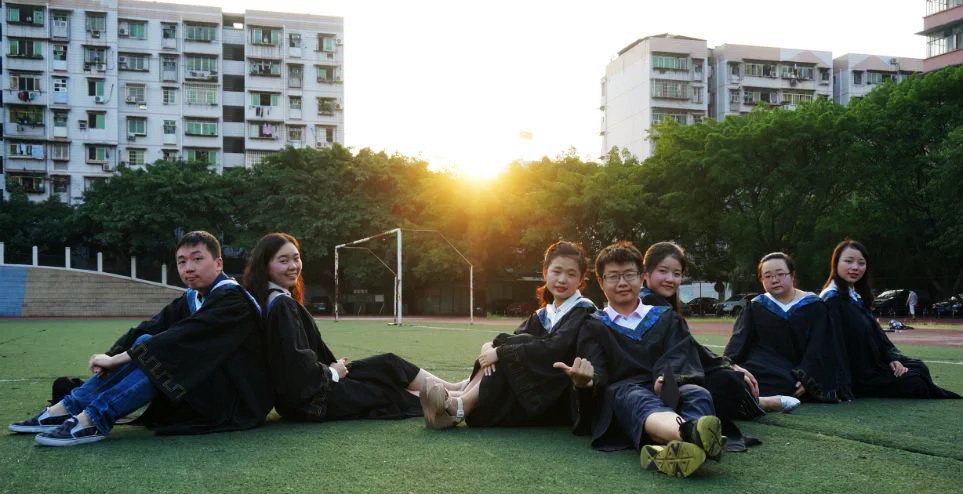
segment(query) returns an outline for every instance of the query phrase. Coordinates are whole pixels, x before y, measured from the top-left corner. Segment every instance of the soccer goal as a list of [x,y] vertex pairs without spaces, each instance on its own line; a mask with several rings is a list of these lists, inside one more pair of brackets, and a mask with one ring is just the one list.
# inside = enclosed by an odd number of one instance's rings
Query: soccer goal
[[[341,250],[352,249],[366,251],[377,259],[394,276],[393,315],[393,325],[401,325],[403,321],[402,293],[403,289],[403,230],[413,233],[434,233],[443,239],[452,250],[460,256],[469,267],[469,319],[472,326],[474,321],[474,298],[473,265],[440,231],[431,229],[406,229],[396,228],[378,234],[335,246],[334,260],[335,293],[334,308],[335,322],[340,319],[340,280],[339,267]],[[396,236],[396,261],[394,270],[388,263],[369,248],[363,245],[375,239],[392,235]]]

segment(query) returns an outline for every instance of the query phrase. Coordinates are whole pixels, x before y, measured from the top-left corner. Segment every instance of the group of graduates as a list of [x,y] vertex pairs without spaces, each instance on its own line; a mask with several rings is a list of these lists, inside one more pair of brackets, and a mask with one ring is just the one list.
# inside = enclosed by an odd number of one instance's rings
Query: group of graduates
[[87,364],[94,375],[30,419],[10,424],[11,432],[36,434],[36,441],[43,446],[67,446],[103,440],[120,419],[147,405],[136,421],[162,434],[193,434],[247,429],[261,425],[273,407],[284,419],[314,421],[423,417],[428,428],[449,429],[464,421],[471,427],[568,425],[576,434],[591,435],[591,446],[600,450],[637,449],[643,468],[683,478],[697,471],[707,459],[719,461],[724,451],[743,451],[760,441],[741,432],[735,422],[794,408],[804,401],[836,403],[863,396],[922,398],[960,398],[934,384],[924,363],[904,356],[894,347],[869,311],[872,302],[866,249],[856,241],[843,241],[833,252],[830,275],[820,295],[795,289],[793,260],[784,253],[770,253],[759,262],[758,274],[765,291],[741,313],[723,355],[717,355],[693,338],[681,313],[678,289],[689,264],[685,252],[675,243],[659,242],[643,254],[629,242],[617,242],[602,249],[593,263],[597,280],[608,302],[602,310],[580,293],[589,274],[589,260],[581,246],[560,240],[546,250],[543,263],[544,285],[537,292],[543,306],[511,334],[501,334],[482,345],[470,376],[461,382],[448,382],[390,352],[353,361],[338,357],[323,341],[314,319],[303,306],[303,283],[299,241],[283,232],[265,235],[252,250],[241,284],[224,274],[219,241],[205,231],[187,233],[177,245],[175,256],[179,274],[188,289],[153,318],[129,330],[106,353],[93,355]]

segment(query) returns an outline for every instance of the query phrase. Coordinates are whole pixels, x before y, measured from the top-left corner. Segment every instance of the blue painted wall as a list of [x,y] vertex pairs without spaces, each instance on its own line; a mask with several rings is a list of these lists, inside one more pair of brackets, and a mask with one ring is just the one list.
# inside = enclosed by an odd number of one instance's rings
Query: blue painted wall
[[26,289],[27,275],[27,267],[0,266],[0,317],[20,317]]

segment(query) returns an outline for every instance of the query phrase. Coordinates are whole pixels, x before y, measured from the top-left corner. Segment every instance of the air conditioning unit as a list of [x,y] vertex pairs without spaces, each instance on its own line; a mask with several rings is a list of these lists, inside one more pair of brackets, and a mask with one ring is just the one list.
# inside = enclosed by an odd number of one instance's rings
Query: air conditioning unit
[[96,30],[92,30],[94,31],[90,31],[90,36],[93,38],[100,38],[101,32]]
[[118,30],[118,35],[121,36],[127,36],[128,34],[128,29],[125,27],[119,27]]
[[96,64],[96,70],[100,72],[105,72],[106,70],[106,64],[102,63],[98,64]]
[[108,163],[103,163],[102,168],[104,172],[110,172],[114,171],[114,168],[112,164]]
[[336,45],[341,46],[343,45],[343,42],[341,38],[337,38],[336,41]]
[[95,99],[95,103],[99,104],[103,104],[106,102],[106,98],[103,96],[96,96]]
[[127,141],[135,141],[136,137],[136,134],[130,133],[128,133],[127,136]]
[[132,104],[137,103],[136,97],[132,96],[128,96],[126,100],[127,103],[131,103]]
[[87,124],[88,124],[87,120],[86,120],[80,119],[82,120],[78,120],[78,125],[80,130],[86,130],[87,128]]
[[124,69],[128,68],[127,67],[127,57],[125,56],[120,56],[118,60],[119,66],[119,68]]

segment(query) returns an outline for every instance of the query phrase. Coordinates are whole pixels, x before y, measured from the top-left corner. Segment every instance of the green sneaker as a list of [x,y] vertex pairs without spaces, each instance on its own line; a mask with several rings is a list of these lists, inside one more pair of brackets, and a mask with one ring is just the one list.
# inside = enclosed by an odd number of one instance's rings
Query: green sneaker
[[726,440],[721,431],[721,420],[714,416],[703,416],[696,420],[691,420],[683,422],[679,418],[680,426],[680,435],[683,441],[693,443],[700,446],[705,451],[706,457],[715,461],[719,461],[725,448]]
[[682,478],[687,477],[699,469],[706,459],[705,451],[699,446],[695,444],[681,441],[673,441],[666,445],[646,445],[641,448],[640,462],[643,469],[649,471],[659,471],[668,475]]

